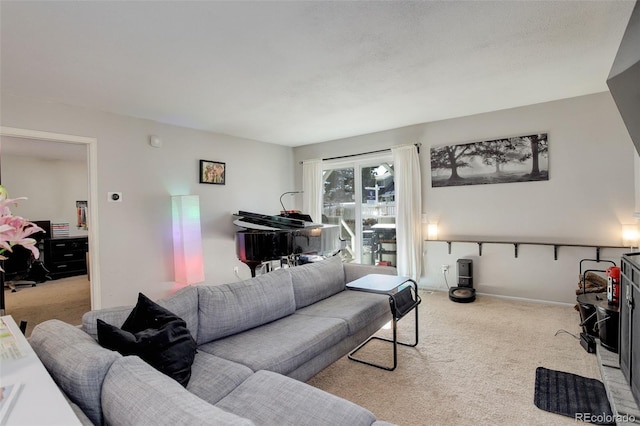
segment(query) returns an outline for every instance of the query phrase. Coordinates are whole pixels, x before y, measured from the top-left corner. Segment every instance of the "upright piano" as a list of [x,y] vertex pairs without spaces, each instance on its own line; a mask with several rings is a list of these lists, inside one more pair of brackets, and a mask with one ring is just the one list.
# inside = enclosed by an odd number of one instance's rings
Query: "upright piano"
[[295,263],[300,255],[309,254],[326,255],[340,250],[339,229],[338,225],[330,225],[312,222],[302,215],[297,218],[292,215],[268,215],[243,211],[239,211],[235,216],[234,224],[242,229],[236,232],[236,250],[239,260],[249,266],[252,276],[256,276],[256,268],[264,262],[286,258],[291,262]]

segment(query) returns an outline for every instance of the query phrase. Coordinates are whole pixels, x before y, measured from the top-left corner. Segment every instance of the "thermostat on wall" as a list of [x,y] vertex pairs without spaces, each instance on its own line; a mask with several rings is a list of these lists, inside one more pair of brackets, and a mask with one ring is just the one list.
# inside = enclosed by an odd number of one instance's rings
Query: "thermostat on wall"
[[108,201],[111,202],[122,202],[122,192],[108,192]]

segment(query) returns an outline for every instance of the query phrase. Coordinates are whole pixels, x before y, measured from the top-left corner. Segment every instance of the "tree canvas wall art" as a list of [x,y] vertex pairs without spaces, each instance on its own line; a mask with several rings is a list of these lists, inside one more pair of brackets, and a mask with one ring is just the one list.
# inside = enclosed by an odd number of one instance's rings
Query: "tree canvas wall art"
[[545,181],[549,179],[548,166],[549,160],[547,132],[530,135],[453,145],[449,145],[431,148],[431,175],[432,187],[471,185],[536,181]]

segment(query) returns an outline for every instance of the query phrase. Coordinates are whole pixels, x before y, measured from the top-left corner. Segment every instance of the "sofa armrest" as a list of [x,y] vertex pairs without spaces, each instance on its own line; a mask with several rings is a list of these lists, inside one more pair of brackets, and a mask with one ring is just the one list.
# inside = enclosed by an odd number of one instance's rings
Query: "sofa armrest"
[[366,265],[354,263],[344,263],[343,265],[345,277],[345,283],[348,283],[369,274],[376,274],[397,275],[397,268],[389,266],[384,266]]
[[106,349],[99,345],[94,339],[77,327],[56,319],[50,319],[35,326],[31,334],[29,341],[36,354],[56,383],[70,400],[79,406],[88,418],[95,424],[103,424],[102,411],[100,403],[102,383],[113,363],[123,357],[117,352]]

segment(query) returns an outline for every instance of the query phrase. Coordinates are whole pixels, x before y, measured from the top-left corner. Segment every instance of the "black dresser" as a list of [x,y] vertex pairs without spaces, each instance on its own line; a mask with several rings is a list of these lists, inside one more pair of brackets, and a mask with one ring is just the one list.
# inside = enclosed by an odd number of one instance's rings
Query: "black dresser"
[[87,260],[86,255],[88,251],[88,237],[84,236],[75,236],[73,237],[58,237],[44,240],[44,261],[46,268],[50,271],[50,276],[54,279],[79,275],[87,274]]

